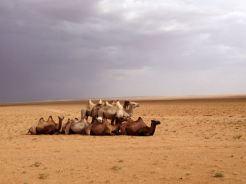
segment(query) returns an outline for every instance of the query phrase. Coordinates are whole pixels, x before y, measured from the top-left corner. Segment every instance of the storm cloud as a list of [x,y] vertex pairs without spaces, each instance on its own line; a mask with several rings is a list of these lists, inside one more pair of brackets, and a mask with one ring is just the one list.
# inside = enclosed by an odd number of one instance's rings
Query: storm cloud
[[158,0],[154,1],[146,0],[124,0],[120,1],[100,0],[96,1],[86,0],[81,1],[49,0],[0,0],[0,102],[9,102],[39,100],[89,98],[94,97],[133,96],[172,96],[246,93],[246,12],[246,3],[242,0],[233,1],[211,0],[204,1],[186,0]]

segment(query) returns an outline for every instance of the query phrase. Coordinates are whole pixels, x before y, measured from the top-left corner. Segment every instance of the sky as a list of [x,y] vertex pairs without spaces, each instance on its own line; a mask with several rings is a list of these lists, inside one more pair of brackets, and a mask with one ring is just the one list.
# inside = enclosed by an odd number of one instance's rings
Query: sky
[[62,99],[78,99],[102,97],[147,96],[174,96],[228,94],[246,94],[246,0],[122,0],[118,1],[108,0],[0,0],[0,103]]

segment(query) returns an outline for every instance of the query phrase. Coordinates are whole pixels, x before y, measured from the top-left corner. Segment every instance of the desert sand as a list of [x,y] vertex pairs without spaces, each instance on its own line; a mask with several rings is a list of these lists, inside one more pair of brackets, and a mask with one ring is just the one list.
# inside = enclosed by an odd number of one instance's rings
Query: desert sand
[[0,106],[0,183],[36,184],[41,183],[158,183],[188,183],[192,184],[205,183],[242,184],[246,183],[246,98],[228,98],[222,99],[150,100],[140,101],[141,107],[135,110],[134,119],[141,115],[149,125],[151,119],[158,119],[162,124],[158,126],[154,136],[150,137],[110,136],[100,137],[76,135],[25,135],[29,127],[41,117],[47,118],[50,114],[57,120],[57,115],[63,115],[67,117],[80,117],[80,108],[86,104],[82,102],[69,102]]

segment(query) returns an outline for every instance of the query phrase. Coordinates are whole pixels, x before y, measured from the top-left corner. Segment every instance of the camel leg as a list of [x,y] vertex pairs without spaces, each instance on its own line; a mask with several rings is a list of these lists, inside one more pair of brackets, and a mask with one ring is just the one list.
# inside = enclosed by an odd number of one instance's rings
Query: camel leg
[[90,130],[91,132],[90,128],[86,128],[85,133],[86,135],[90,135]]

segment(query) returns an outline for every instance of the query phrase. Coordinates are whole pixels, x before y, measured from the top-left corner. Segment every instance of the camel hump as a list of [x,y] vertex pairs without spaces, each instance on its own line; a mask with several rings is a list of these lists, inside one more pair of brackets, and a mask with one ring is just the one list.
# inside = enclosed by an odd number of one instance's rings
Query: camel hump
[[101,105],[103,104],[102,98],[101,100],[100,98],[98,104]]
[[44,118],[42,117],[39,119],[39,123],[43,123],[44,122]]
[[91,106],[95,105],[92,101],[90,98],[88,104]]
[[123,107],[118,100],[116,103],[116,107],[120,109],[123,109]]
[[53,120],[52,116],[49,116],[48,121],[49,122],[53,122]]
[[111,105],[107,100],[105,103],[106,106],[111,107],[112,107],[112,103]]
[[140,117],[139,116],[138,121],[142,121],[144,120]]

